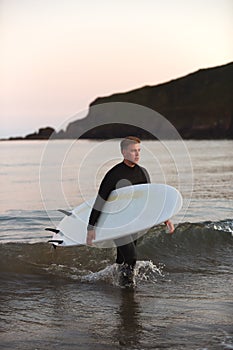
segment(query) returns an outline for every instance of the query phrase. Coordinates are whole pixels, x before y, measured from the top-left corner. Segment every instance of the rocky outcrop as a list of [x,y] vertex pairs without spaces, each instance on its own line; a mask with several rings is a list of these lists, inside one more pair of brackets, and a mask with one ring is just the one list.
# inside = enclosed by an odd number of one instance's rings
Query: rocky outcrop
[[31,134],[29,134],[24,137],[12,137],[8,139],[10,140],[46,140],[50,138],[53,134],[55,137],[56,133],[56,130],[51,127],[47,127],[43,128],[40,128],[39,131]]

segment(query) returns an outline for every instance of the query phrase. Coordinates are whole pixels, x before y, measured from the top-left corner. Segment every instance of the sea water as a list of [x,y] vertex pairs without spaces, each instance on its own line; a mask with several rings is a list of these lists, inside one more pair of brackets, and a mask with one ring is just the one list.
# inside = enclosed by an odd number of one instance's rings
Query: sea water
[[118,283],[114,249],[97,249],[86,247],[53,248],[47,241],[52,237],[45,228],[55,226],[63,216],[57,209],[61,208],[68,210],[95,195],[101,180],[107,170],[121,160],[118,140],[104,141],[68,140],[64,141],[34,141],[0,142],[1,164],[0,176],[1,182],[0,211],[1,225],[0,248],[1,313],[0,334],[1,349],[127,349],[210,349],[233,349],[233,228],[232,141],[205,141],[167,142],[143,141],[140,162],[149,171],[152,182],[169,184],[178,188],[184,197],[183,210],[173,219],[177,231],[172,235],[168,234],[164,225],[151,228],[138,242],[138,261],[136,267],[136,287],[132,289],[121,288]]

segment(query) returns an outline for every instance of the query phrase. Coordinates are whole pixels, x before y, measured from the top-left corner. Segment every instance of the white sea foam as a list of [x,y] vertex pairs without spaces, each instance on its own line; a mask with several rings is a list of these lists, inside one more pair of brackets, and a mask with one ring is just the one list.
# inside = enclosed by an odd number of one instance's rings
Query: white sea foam
[[[152,261],[137,261],[135,268],[135,277],[136,285],[146,281],[153,283],[157,281],[158,277],[163,277],[163,265],[156,266]],[[93,283],[98,282],[106,282],[118,286],[119,284],[119,264],[113,264],[97,272],[92,272],[86,275],[82,276],[81,280],[85,282],[89,282]]]

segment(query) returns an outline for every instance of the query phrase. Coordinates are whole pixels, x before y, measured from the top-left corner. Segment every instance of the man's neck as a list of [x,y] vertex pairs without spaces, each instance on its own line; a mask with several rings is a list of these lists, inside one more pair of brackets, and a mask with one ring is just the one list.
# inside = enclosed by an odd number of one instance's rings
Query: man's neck
[[128,166],[131,167],[131,168],[135,166],[136,164],[126,159],[125,158],[123,162]]

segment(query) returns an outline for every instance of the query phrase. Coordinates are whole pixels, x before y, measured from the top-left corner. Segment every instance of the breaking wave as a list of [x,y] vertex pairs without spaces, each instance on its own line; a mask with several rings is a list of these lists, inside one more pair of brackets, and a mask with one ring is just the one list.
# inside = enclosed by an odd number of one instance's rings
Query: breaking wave
[[[152,283],[165,274],[175,272],[192,272],[217,273],[232,272],[233,258],[232,258],[233,228],[233,220],[225,220],[218,222],[190,223],[180,224],[176,229],[175,234],[171,235],[166,233],[164,226],[157,226],[153,228],[145,235],[138,240],[138,261],[136,267],[136,279],[139,282],[149,281]],[[45,275],[48,277],[59,277],[73,280],[77,279],[83,282],[91,282],[102,281],[117,285],[117,266],[115,263],[115,249],[101,249],[86,247],[69,247],[65,248],[59,247],[55,250],[48,242],[42,243],[10,243],[0,244],[0,270],[1,276],[10,274],[12,277],[16,275]]]

